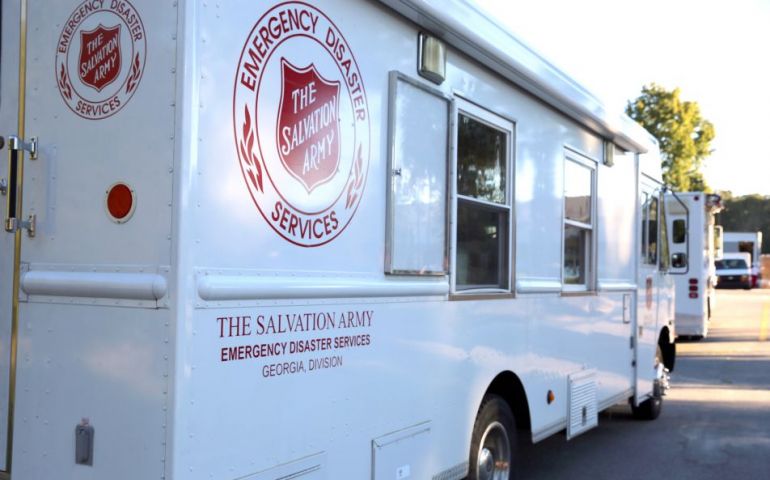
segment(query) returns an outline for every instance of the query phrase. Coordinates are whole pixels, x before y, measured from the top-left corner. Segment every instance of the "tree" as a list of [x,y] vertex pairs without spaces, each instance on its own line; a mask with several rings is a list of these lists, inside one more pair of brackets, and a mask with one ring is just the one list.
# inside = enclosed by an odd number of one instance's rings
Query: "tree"
[[712,152],[710,144],[715,135],[714,126],[708,121],[701,117],[699,105],[695,102],[681,100],[679,88],[670,91],[654,83],[643,87],[641,94],[636,100],[628,102],[625,112],[640,124],[658,140],[661,152],[664,181],[680,191],[709,191],[700,169],[704,160]]

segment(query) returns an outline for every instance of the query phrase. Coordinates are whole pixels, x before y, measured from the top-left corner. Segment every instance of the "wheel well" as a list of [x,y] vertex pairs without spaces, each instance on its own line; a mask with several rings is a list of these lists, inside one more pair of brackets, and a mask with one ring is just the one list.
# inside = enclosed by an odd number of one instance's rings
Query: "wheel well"
[[660,348],[663,356],[663,364],[669,371],[673,371],[674,369],[676,358],[676,343],[671,340],[671,333],[667,326],[664,326],[661,331],[658,342]]
[[507,402],[514,414],[518,430],[531,430],[530,414],[526,394],[522,384],[518,376],[509,371],[504,371],[497,375],[488,388],[485,394],[494,394],[500,396]]

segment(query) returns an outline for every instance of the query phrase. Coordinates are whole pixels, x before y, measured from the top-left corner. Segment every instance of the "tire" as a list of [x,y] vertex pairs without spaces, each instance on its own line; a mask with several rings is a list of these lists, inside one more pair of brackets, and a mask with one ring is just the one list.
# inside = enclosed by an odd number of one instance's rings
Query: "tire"
[[[632,400],[631,404],[633,415],[636,419],[643,420],[654,420],[658,418],[662,410],[662,405],[663,401],[662,394],[662,388],[658,387],[653,389],[653,394],[646,400],[641,403],[637,406],[634,405]],[[662,363],[662,352],[659,345],[656,352],[654,367],[657,371],[659,365]]]
[[676,352],[677,346],[676,342],[670,343],[666,340],[661,339],[661,341],[666,343],[661,347],[659,346],[661,349],[661,353],[665,352],[665,355],[662,356],[664,365],[670,373],[674,371],[677,357]]
[[508,404],[502,397],[491,394],[485,396],[483,400],[475,421],[471,442],[468,480],[510,480],[514,478],[513,471],[513,463],[517,435],[514,416]]

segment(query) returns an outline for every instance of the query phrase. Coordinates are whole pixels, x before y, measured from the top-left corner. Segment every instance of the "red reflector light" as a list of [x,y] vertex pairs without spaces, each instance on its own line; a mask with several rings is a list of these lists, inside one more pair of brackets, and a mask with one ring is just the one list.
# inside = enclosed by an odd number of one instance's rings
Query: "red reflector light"
[[698,279],[696,278],[690,278],[689,281],[690,284],[693,285],[697,285],[698,281]]
[[689,290],[691,292],[697,292],[698,290],[698,286],[696,285],[690,285]]
[[114,221],[118,223],[122,223],[128,220],[132,214],[135,206],[134,199],[134,192],[129,186],[123,183],[116,183],[107,190],[106,203],[107,211]]
[[689,294],[689,298],[693,299],[697,299],[698,297],[698,293],[696,292],[690,292]]

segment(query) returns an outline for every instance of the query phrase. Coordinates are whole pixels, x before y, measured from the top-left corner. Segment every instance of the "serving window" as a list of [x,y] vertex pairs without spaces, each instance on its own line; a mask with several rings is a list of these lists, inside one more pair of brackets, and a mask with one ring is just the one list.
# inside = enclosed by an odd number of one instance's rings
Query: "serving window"
[[511,265],[512,193],[511,184],[513,123],[466,101],[458,100],[456,106],[456,155],[454,169],[454,207],[455,219],[453,233],[453,288],[454,292],[506,293],[511,291]]
[[392,275],[446,275],[448,268],[447,247],[447,222],[449,138],[450,100],[440,92],[400,73],[392,72],[390,76],[388,200],[385,272]]

